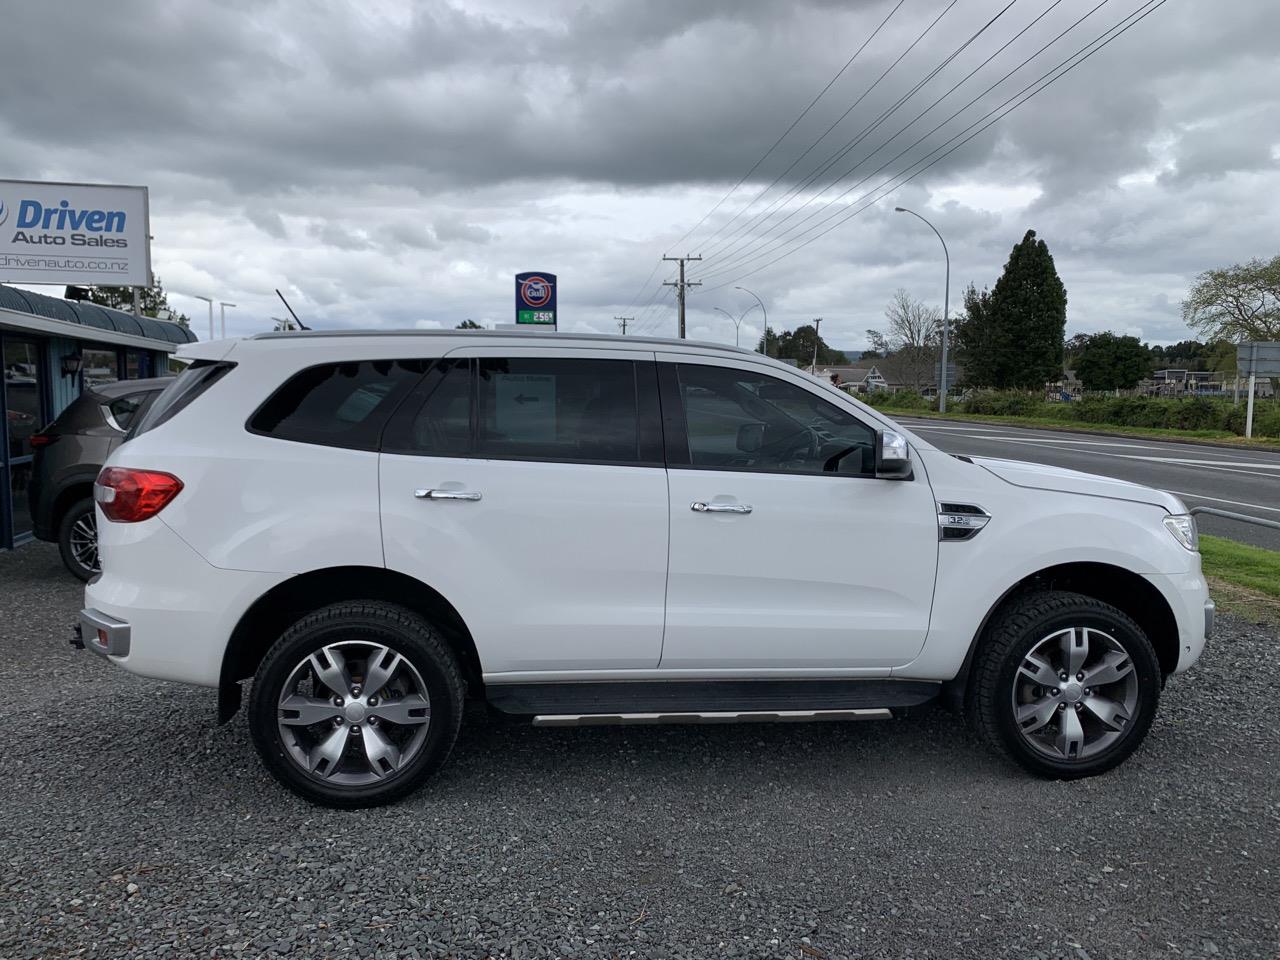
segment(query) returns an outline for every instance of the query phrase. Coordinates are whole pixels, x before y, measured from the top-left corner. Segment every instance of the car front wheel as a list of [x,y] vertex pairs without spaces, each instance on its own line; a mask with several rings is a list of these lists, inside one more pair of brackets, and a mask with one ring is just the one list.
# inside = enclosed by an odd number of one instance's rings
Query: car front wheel
[[972,726],[987,740],[1027,770],[1052,779],[1075,779],[1102,773],[1117,766],[1137,749],[1149,730],[1158,704],[1161,677],[1158,659],[1146,635],[1136,623],[1117,608],[1083,595],[1060,590],[1023,594],[995,617],[980,647],[968,691],[967,710]]
[[249,723],[254,744],[270,772],[283,784],[305,798],[322,805],[345,808],[374,806],[395,801],[418,787],[444,763],[454,743],[461,723],[464,683],[455,658],[440,634],[423,617],[396,605],[374,602],[347,602],[323,608],[297,622],[279,638],[258,669],[250,698]]

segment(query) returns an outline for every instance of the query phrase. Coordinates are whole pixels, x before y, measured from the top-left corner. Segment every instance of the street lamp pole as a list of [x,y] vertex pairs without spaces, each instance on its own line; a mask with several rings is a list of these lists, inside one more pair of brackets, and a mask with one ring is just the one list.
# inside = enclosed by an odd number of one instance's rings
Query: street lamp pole
[[894,208],[896,212],[912,214],[926,224],[937,236],[942,246],[946,263],[946,275],[944,293],[944,312],[941,345],[941,357],[939,383],[939,412],[945,412],[948,386],[947,377],[948,344],[949,334],[949,281],[950,269],[949,252],[942,236],[930,221],[914,211],[899,206]]
[[761,353],[767,355],[767,334],[768,330],[767,313],[764,303],[758,295],[744,287],[735,285],[734,289],[740,290],[755,298],[761,309],[764,317],[764,332],[761,339]]
[[203,300],[208,304],[209,322],[209,339],[212,341],[215,337],[215,332],[213,314],[213,306],[214,302],[211,297],[207,297],[193,294],[192,298]]
[[228,307],[236,308],[237,304],[226,302],[219,302],[220,312],[221,338],[226,339],[225,314],[225,309]]
[[735,347],[739,347],[739,333],[740,325],[751,310],[756,309],[756,305],[752,304],[735,319],[731,313],[717,306],[713,308],[727,316],[734,323],[735,329]]

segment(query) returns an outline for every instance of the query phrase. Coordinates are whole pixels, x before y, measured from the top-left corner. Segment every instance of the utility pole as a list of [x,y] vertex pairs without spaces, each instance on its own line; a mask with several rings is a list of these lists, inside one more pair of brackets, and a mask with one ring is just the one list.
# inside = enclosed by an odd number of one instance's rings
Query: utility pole
[[686,298],[686,291],[688,286],[700,286],[701,282],[685,281],[685,266],[687,261],[702,261],[702,256],[687,255],[683,257],[664,256],[662,260],[675,262],[679,264],[678,281],[668,281],[663,284],[676,287],[678,306],[678,335],[680,339],[686,339],[686,324],[685,320]]
[[635,316],[631,317],[615,316],[614,318],[618,323],[621,330],[621,334],[625,336],[626,334],[628,324],[635,322]]
[[819,335],[819,329],[823,318],[819,317],[814,320],[815,336],[815,341],[813,355],[813,361],[810,372],[816,375],[816,367],[818,356],[818,349],[820,340]]

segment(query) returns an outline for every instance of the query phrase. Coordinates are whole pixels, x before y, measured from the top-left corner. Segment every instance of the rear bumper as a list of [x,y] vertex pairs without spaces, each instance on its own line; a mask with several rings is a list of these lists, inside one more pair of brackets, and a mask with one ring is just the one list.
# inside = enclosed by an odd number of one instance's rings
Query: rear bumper
[[79,621],[75,626],[72,644],[79,648],[88,649],[104,657],[127,657],[130,651],[131,641],[131,627],[129,623],[92,608],[85,608],[80,613]]
[[[283,575],[214,568],[157,518],[131,524],[106,523],[99,512],[100,547],[104,572],[87,584],[80,623],[82,643],[124,670],[148,677],[217,688],[227,642],[244,612],[267,590],[287,577]],[[98,630],[106,628],[109,639],[104,646]]]

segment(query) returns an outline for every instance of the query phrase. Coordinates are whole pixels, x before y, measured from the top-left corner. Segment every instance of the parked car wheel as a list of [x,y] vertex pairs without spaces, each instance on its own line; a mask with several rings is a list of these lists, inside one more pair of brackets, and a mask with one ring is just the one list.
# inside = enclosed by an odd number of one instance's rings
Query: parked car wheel
[[971,725],[987,740],[1027,770],[1053,779],[1075,779],[1102,773],[1118,765],[1139,747],[1154,718],[1160,692],[1160,668],[1154,650],[1139,625],[1116,608],[1084,595],[1060,590],[1024,594],[998,615],[988,629],[974,666],[966,704]]
[[249,721],[253,742],[270,772],[283,784],[306,799],[327,806],[346,808],[375,806],[395,801],[417,788],[444,763],[455,741],[461,723],[464,682],[456,660],[443,638],[425,619],[399,606],[376,602],[347,602],[326,607],[298,621],[277,640],[257,671],[250,698]]
[[58,539],[62,560],[69,571],[83,581],[87,581],[100,571],[96,516],[93,498],[86,497],[74,503],[64,514],[59,524]]

